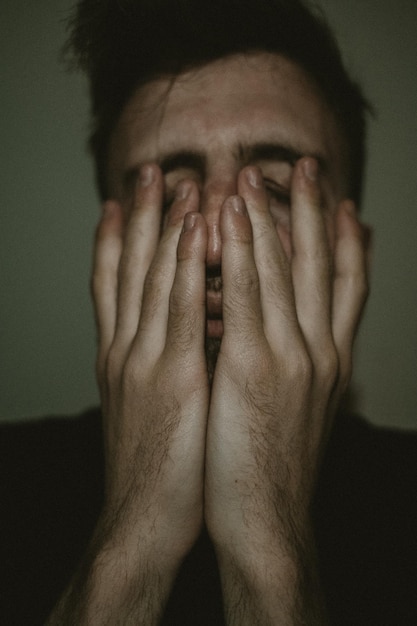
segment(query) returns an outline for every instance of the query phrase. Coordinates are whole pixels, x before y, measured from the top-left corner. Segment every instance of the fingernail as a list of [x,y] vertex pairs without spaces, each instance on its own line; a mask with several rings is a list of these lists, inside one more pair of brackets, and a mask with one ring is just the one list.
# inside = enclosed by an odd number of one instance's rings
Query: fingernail
[[186,180],[181,180],[178,184],[175,190],[175,199],[178,200],[183,200],[187,198],[190,192],[192,186],[190,181]]
[[187,232],[193,229],[196,223],[197,218],[195,213],[190,212],[185,215],[183,225],[183,232]]
[[256,188],[260,188],[262,185],[262,178],[260,173],[258,169],[254,168],[248,168],[246,171],[246,178],[248,182],[252,187]]
[[150,185],[154,180],[155,176],[154,175],[154,170],[152,166],[150,165],[145,165],[141,167],[140,172],[139,180],[142,187],[146,187]]
[[228,202],[236,213],[243,216],[247,215],[245,204],[243,200],[240,196],[231,196],[228,200]]
[[318,168],[317,161],[314,159],[310,158],[303,160],[303,170],[306,177],[311,181],[316,181],[318,176]]

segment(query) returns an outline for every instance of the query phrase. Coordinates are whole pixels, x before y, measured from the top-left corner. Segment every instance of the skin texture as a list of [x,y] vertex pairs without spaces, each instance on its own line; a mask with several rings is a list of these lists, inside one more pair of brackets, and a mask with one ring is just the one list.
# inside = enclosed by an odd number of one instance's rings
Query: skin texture
[[[163,78],[140,89],[126,106],[113,135],[109,161],[109,178],[113,199],[106,202],[97,232],[93,287],[99,333],[98,376],[102,397],[106,451],[106,503],[86,559],[50,620],[50,624],[157,624],[179,565],[206,524],[218,557],[228,624],[326,624],[309,512],[319,465],[337,404],[350,379],[352,346],[367,291],[365,233],[347,196],[343,142],[331,113],[303,72],[289,61],[273,55],[261,54],[227,58],[171,80]],[[211,347],[208,367],[206,361],[207,336]]]

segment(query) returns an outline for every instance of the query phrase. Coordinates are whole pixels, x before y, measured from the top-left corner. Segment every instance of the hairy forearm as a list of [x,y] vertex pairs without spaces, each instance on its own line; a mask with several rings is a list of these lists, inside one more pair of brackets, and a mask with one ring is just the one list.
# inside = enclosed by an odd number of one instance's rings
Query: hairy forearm
[[309,546],[297,554],[293,549],[290,553],[281,549],[276,549],[271,545],[270,550],[265,553],[261,550],[250,555],[236,557],[231,551],[222,551],[219,555],[219,564],[221,575],[225,609],[225,615],[227,626],[299,626],[303,625],[314,626],[323,626],[327,624],[325,607],[321,590],[314,550]]
[[134,625],[152,626],[159,623],[175,576],[175,569],[161,563],[154,553],[148,551],[132,550],[132,546],[105,545],[97,549],[97,543],[93,541],[93,546],[89,551],[48,621],[46,626],[95,625],[99,626]]
[[149,625],[158,624],[163,607],[163,595],[161,591],[159,577],[147,574],[142,579],[138,576],[135,580],[128,581],[124,571],[113,570],[113,576],[109,577],[107,573],[98,572],[99,582],[95,583],[88,579],[83,586],[77,578],[73,582],[53,612],[47,624],[49,626],[69,626],[74,624],[85,625],[95,624],[100,625],[124,625],[137,624]]

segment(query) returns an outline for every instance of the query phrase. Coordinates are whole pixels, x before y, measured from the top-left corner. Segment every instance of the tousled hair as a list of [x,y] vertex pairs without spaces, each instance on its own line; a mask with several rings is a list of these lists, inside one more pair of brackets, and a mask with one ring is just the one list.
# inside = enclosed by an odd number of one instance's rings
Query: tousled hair
[[300,65],[315,83],[336,117],[342,134],[348,144],[348,172],[349,194],[359,205],[361,196],[365,155],[366,118],[369,106],[356,82],[350,78],[345,68],[336,42],[321,12],[300,0],[79,0],[70,23],[70,36],[65,50],[73,64],[85,71],[90,83],[92,111],[92,125],[90,145],[95,161],[99,193],[104,200],[107,196],[107,163],[109,139],[124,106],[137,88],[154,79],[165,76],[174,76],[212,61],[237,53],[264,51],[282,55]]

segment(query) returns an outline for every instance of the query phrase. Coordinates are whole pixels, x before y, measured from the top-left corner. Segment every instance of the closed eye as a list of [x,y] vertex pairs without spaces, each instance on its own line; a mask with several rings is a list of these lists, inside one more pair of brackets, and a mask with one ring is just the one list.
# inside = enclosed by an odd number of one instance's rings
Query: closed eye
[[[290,191],[286,188],[278,184],[273,180],[264,178],[264,182],[266,190],[270,198],[279,204],[289,207],[290,205]],[[169,211],[175,199],[175,189],[170,188],[165,190],[162,211],[163,215]]]
[[269,196],[278,203],[288,206],[290,205],[290,191],[284,187],[280,186],[276,182],[269,179],[264,179],[265,187]]

